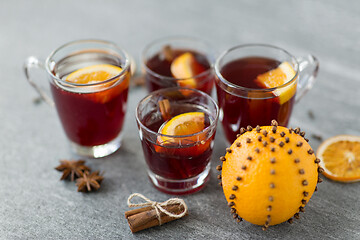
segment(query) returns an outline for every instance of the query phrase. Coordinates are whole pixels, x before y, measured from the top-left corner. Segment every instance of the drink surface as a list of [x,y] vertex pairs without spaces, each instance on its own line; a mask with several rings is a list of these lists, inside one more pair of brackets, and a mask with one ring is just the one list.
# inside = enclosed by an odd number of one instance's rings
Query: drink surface
[[[236,136],[239,132],[241,127],[245,128],[249,125],[253,126],[260,125],[269,125],[272,119],[276,119],[280,125],[287,126],[294,102],[295,95],[291,96],[286,102],[280,104],[279,96],[273,95],[273,97],[255,98],[251,98],[251,90],[248,91],[248,95],[241,97],[227,92],[219,86],[217,85],[218,104],[221,112],[220,117],[227,140],[231,143],[236,139]],[[260,74],[263,74],[278,67],[280,62],[274,59],[259,57],[248,57],[233,60],[222,67],[221,73],[227,81],[239,86],[252,89],[264,89],[255,81]]]
[[[129,74],[126,74],[122,80],[114,79],[114,83],[109,83],[106,87],[87,92],[78,92],[76,87],[71,91],[54,82],[51,83],[51,89],[59,116],[64,128],[65,132],[71,141],[83,146],[95,146],[105,144],[114,139],[118,136],[122,128],[124,120],[128,92]],[[98,64],[108,64],[121,68],[121,65],[107,54],[99,52],[85,52],[70,56],[59,61],[57,65],[53,68],[53,73],[64,81],[68,75],[81,68]]]

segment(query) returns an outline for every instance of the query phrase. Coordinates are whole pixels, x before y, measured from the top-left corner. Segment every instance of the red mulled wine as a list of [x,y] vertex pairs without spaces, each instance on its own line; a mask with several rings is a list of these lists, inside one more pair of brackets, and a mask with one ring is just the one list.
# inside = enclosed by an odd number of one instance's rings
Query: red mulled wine
[[93,93],[77,93],[64,90],[61,87],[51,84],[51,88],[54,100],[57,107],[58,114],[64,128],[65,132],[71,141],[83,146],[95,146],[105,144],[116,138],[122,130],[126,109],[126,105],[128,92],[128,80],[110,89],[109,89]]
[[[146,161],[151,171],[160,176],[167,179],[185,179],[193,177],[203,172],[211,159],[212,147],[210,146],[215,134],[207,138],[206,133],[201,136],[193,140],[189,138],[187,139],[181,139],[183,143],[179,144],[175,139],[172,143],[161,144],[158,140],[152,140],[145,137],[142,140],[142,144]],[[143,123],[146,127],[155,132],[158,132],[161,127],[167,123],[161,117],[153,118],[158,114],[155,112],[149,112],[144,118]],[[189,112],[183,107],[174,111],[171,115],[175,116],[179,114]],[[205,114],[205,129],[209,126],[213,120],[209,115]]]
[[53,82],[50,84],[53,97],[59,117],[61,121],[66,134],[72,142],[80,146],[91,147],[106,144],[118,137],[122,129],[125,115],[130,75],[129,69],[122,71],[123,67],[116,58],[104,51],[92,50],[88,50],[67,56],[60,60],[53,68],[53,74],[63,81],[61,83]]
[[158,90],[151,93],[140,101],[136,110],[136,118],[139,129],[139,134],[146,162],[148,166],[147,172],[152,184],[159,190],[171,194],[188,194],[198,191],[203,188],[205,184],[209,179],[210,167],[210,163],[219,112],[217,104],[210,96],[203,92],[198,90],[179,87],[167,88]]

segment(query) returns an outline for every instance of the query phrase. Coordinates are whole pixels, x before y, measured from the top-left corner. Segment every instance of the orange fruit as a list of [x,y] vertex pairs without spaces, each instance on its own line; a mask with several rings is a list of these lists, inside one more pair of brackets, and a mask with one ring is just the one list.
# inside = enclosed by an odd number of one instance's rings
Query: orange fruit
[[[206,133],[199,134],[195,134],[202,131],[205,127],[205,114],[202,112],[188,112],[176,116],[172,118],[168,121],[159,129],[159,133],[164,134],[157,137],[157,144],[160,146],[155,146],[156,152],[165,152],[174,151],[174,147],[178,147],[180,155],[198,155],[204,152],[209,146],[210,141],[206,141]],[[184,151],[180,146],[191,146]],[[166,149],[172,146],[173,147],[170,151]],[[177,136],[175,137],[169,137],[171,136]],[[162,136],[167,135],[169,136]]]
[[360,181],[360,136],[343,135],[339,135],[330,138],[324,141],[319,147],[317,151],[317,154],[320,160],[321,160],[320,165],[324,170],[322,174],[331,179],[336,181],[347,182],[353,182]]
[[[262,74],[258,75],[255,81],[257,83],[264,88],[273,88],[278,87],[286,83],[295,77],[296,73],[291,65],[287,62],[283,62],[276,68]],[[279,97],[280,104],[287,102],[290,98],[294,96],[296,92],[297,81],[295,81],[289,85],[285,87],[279,88],[274,91],[274,94]]]
[[197,83],[195,79],[191,77],[193,77],[205,71],[206,69],[198,62],[193,54],[189,52],[187,52],[182,54],[175,58],[171,64],[171,67],[170,67],[172,75],[176,78],[181,79],[177,81],[179,85],[180,86],[184,87],[195,88],[197,87]]
[[[99,64],[85,67],[77,70],[73,72],[66,77],[65,81],[78,84],[93,84],[100,83],[107,80],[112,78],[118,75],[122,72],[122,68],[113,65],[107,64]],[[129,87],[129,74],[126,74],[122,77],[116,78],[110,81],[105,83],[87,87],[90,88],[95,92],[87,95],[94,100],[99,102],[104,103],[110,100],[115,96],[116,96]],[[118,84],[119,80],[122,83]]]
[[301,136],[299,131],[290,130],[284,127],[275,126],[264,126],[249,130],[238,137],[227,151],[226,155],[220,158],[223,162],[222,167],[218,165],[218,170],[222,170],[222,175],[219,175],[223,188],[224,193],[235,219],[239,221],[243,219],[257,225],[263,225],[265,230],[268,226],[278,224],[291,219],[299,217],[299,212],[304,210],[305,205],[307,204],[315,190],[318,180],[318,161],[311,147],[305,139]]

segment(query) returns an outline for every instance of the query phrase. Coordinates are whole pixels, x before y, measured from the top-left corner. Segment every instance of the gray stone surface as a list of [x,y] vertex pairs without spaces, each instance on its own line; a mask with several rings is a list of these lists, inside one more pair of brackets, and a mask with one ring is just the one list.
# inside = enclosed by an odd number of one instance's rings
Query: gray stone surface
[[[152,199],[165,200],[171,196],[156,191],[148,181],[134,117],[134,110],[137,103],[146,93],[144,89],[136,88],[131,89],[123,145],[119,151],[107,158],[87,161],[90,166],[105,172],[105,180],[99,192],[90,194],[77,193],[73,183],[59,181],[60,174],[53,169],[60,159],[75,157],[69,152],[68,145],[55,111],[44,103],[36,105],[33,101],[38,96],[26,82],[21,68],[26,56],[35,55],[45,58],[53,49],[68,41],[85,38],[97,38],[111,40],[123,47],[137,60],[142,48],[151,41],[162,36],[181,34],[196,36],[206,39],[214,45],[217,53],[237,44],[260,42],[278,45],[299,56],[310,52],[317,56],[321,63],[321,69],[315,86],[295,108],[290,125],[302,127],[309,135],[311,144],[315,150],[320,143],[310,135],[317,134],[325,138],[339,134],[351,134],[360,135],[360,26],[360,1],[234,1],[194,1],[188,0],[176,1],[89,1],[83,0],[39,1],[1,0],[0,5],[0,168],[0,239],[228,239],[232,238],[247,239],[360,239],[360,183],[343,184],[325,180],[307,206],[306,211],[293,225],[281,224],[263,232],[260,227],[245,222],[235,223],[231,217],[222,191],[217,185],[215,169],[212,169],[211,181],[203,191],[184,197],[190,208],[190,215],[184,219],[132,235],[124,217],[127,197],[134,192],[140,192]],[[217,164],[218,157],[222,155],[226,146],[221,128],[218,129],[213,157],[213,166]],[[315,119],[309,118],[308,111],[314,112]],[[38,73],[45,82],[44,74]]]

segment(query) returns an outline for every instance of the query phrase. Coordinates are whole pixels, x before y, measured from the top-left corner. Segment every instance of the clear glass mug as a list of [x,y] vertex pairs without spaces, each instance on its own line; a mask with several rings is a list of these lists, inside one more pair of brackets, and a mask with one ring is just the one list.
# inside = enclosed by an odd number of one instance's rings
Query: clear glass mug
[[[116,151],[121,146],[121,135],[127,104],[128,90],[130,78],[130,61],[127,53],[111,42],[99,40],[78,40],[63,45],[52,52],[44,62],[35,57],[30,57],[25,61],[24,69],[26,77],[30,84],[35,88],[45,101],[56,108],[64,130],[70,142],[71,147],[74,152],[79,155],[97,158],[106,156]],[[68,75],[77,70],[85,67],[98,64],[109,64],[120,68],[121,72],[117,75],[108,79],[84,84],[70,82],[65,80]],[[30,71],[34,68],[38,68],[46,70],[47,75],[50,85],[52,98],[42,89],[40,79],[33,79],[30,75]]]
[[[285,50],[274,46],[262,44],[250,44],[233,47],[221,54],[217,59],[214,66],[216,76],[215,80],[216,84],[218,103],[220,110],[220,117],[226,138],[231,143],[236,139],[236,135],[240,132],[241,127],[261,125],[269,125],[272,119],[276,119],[280,125],[287,126],[292,112],[293,106],[312,87],[319,68],[319,62],[314,56],[310,55],[300,58],[296,58]],[[246,82],[257,78],[257,74],[255,68],[272,65],[272,68],[277,68],[281,62],[288,62],[295,72],[294,77],[284,84],[273,88],[263,88],[253,87],[252,83]],[[263,72],[270,70],[271,68],[264,71]]]
[[[194,89],[177,87],[173,88],[162,89],[152,92],[140,101],[136,109],[136,118],[139,130],[139,134],[146,162],[148,166],[148,175],[153,185],[160,191],[171,194],[186,194],[195,192],[201,189],[209,179],[210,167],[210,163],[214,142],[219,111],[216,102],[207,94],[201,91]],[[181,114],[188,114],[189,112],[191,116],[203,116],[204,122],[204,129],[189,135],[174,135],[170,133],[173,131],[163,132],[162,129],[171,129],[171,126],[166,124],[170,122],[178,121]],[[176,128],[181,127],[189,128],[189,125],[185,124],[175,126]]]
[[[210,95],[214,84],[213,59],[212,47],[207,43],[197,38],[176,36],[173,37],[168,37],[156,40],[145,47],[141,57],[142,67],[145,74],[145,83],[149,93],[150,92],[164,88],[167,88],[179,86],[198,89]],[[172,62],[175,58],[186,52],[192,53],[195,57],[196,61],[204,69],[200,73],[189,78],[175,78],[170,70]]]

